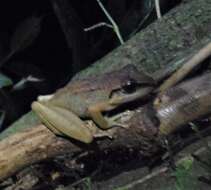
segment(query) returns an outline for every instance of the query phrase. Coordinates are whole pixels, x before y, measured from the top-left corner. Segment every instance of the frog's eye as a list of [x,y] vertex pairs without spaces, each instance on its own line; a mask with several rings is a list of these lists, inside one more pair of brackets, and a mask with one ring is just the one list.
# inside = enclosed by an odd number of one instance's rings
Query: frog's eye
[[123,84],[122,89],[127,93],[134,93],[132,92],[136,91],[137,87],[137,82],[136,81],[131,79],[132,80],[129,80],[125,83]]

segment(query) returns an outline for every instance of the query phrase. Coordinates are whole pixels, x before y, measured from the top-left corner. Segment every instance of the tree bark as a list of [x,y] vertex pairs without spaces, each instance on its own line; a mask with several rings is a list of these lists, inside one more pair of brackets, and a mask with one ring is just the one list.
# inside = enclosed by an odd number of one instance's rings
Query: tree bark
[[188,1],[181,4],[177,7],[173,9],[161,19],[158,20],[134,36],[123,45],[114,50],[87,69],[75,76],[74,80],[88,76],[94,75],[113,70],[128,64],[134,64],[140,69],[151,74],[164,67],[170,66],[173,71],[179,66],[178,61],[200,49],[210,40],[211,23],[211,2],[208,0],[191,0],[193,1]]

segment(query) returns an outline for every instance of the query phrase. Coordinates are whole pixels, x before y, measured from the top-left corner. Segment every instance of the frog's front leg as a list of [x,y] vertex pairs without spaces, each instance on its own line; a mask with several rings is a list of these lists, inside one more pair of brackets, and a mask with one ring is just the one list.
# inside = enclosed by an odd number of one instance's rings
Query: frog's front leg
[[124,127],[127,127],[122,125],[124,124],[120,124],[111,119],[105,119],[103,115],[102,114],[103,111],[109,111],[125,103],[130,102],[137,99],[142,98],[150,93],[153,89],[152,87],[146,87],[141,89],[140,89],[133,93],[129,94],[125,94],[120,95],[120,94],[113,97],[107,101],[105,102],[101,102],[91,106],[88,109],[90,115],[94,122],[98,124],[102,129],[107,129],[111,127],[116,125]]
[[113,126],[123,126],[124,128],[123,124],[118,123],[113,120],[115,119],[109,119],[104,117],[102,113],[104,111],[109,111],[117,107],[119,105],[112,103],[114,102],[110,103],[112,102],[110,101],[106,102],[101,102],[91,106],[88,108],[89,114],[94,122],[99,125],[100,128],[104,129],[108,129],[112,127]]
[[88,113],[89,111],[90,116],[94,122],[100,126],[100,128],[105,129],[111,128],[110,127],[114,124],[109,123],[109,121],[105,119],[103,115],[102,116],[102,111],[103,111],[107,110],[110,106],[108,102],[103,102],[90,106],[88,109]]
[[65,135],[75,139],[83,142],[88,143],[92,142],[93,138],[93,137],[90,131],[85,125],[85,124],[79,117],[69,110],[51,105],[46,105],[42,103],[38,102],[34,102],[32,105],[32,109],[36,112],[46,126],[55,133],[61,135]]

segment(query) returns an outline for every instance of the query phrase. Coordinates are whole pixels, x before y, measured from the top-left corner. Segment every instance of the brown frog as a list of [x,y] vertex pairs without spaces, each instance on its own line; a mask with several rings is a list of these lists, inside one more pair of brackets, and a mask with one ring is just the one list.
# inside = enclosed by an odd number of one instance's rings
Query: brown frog
[[133,101],[143,97],[153,90],[154,80],[150,77],[137,69],[134,65],[127,65],[119,70],[103,74],[103,75],[80,80],[78,81],[73,81],[69,83],[64,87],[60,89],[53,95],[43,96],[36,101],[32,103],[32,108],[37,114],[45,125],[58,135],[65,135],[83,142],[88,143],[92,142],[93,136],[89,129],[85,126],[84,121],[80,118],[87,118],[92,119],[101,129],[107,129],[115,125],[115,122],[103,116],[102,112],[110,111],[125,103]]

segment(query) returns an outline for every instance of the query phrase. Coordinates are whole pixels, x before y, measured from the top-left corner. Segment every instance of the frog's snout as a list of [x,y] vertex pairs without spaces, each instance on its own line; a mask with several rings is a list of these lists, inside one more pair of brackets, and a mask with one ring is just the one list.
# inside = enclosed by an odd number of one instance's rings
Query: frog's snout
[[53,98],[54,94],[50,94],[48,95],[44,95],[38,96],[37,100],[40,101],[47,101]]
[[38,103],[34,101],[33,103],[32,101],[31,108],[32,110],[36,110],[37,104]]
[[34,101],[31,105],[32,110],[38,114],[39,116],[39,113],[42,113],[46,111],[46,107],[37,101]]

